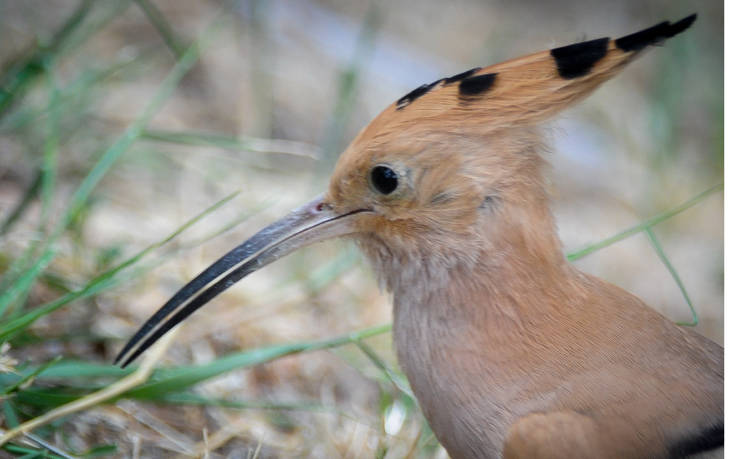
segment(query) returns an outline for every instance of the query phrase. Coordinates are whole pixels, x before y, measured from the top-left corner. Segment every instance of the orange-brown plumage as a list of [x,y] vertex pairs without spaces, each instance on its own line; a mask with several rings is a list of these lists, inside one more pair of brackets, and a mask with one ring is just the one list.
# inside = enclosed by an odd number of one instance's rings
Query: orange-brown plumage
[[[544,175],[543,136],[537,124],[584,97],[623,68],[647,46],[682,32],[695,20],[692,16],[673,24],[665,23],[618,40],[601,39],[543,52],[450,77],[418,88],[387,108],[357,136],[338,161],[326,194],[260,232],[189,284],[152,319],[121,353],[129,361],[167,330],[239,278],[301,246],[334,236],[351,236],[358,242],[394,299],[394,335],[399,361],[433,430],[452,457],[679,457],[721,444],[723,424],[723,349],[690,329],[678,327],[626,291],[577,270],[564,258],[549,208]],[[187,298],[211,283],[220,281],[199,297]]]

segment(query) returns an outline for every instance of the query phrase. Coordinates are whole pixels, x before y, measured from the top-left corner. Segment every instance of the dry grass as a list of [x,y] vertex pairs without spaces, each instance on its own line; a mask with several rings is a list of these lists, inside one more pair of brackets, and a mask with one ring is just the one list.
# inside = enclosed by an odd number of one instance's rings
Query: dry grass
[[[664,2],[437,2],[334,2],[147,0],[131,1],[13,0],[0,5],[0,96],[0,340],[13,346],[0,352],[1,420],[5,430],[109,386],[129,374],[111,366],[112,357],[137,327],[180,286],[226,250],[324,188],[333,160],[353,135],[382,108],[419,84],[469,68],[581,39],[628,33],[664,19],[677,19],[692,12],[690,3]],[[4,455],[106,455],[130,457],[443,457],[397,370],[388,332],[364,339],[351,333],[390,322],[390,305],[354,247],[340,241],[306,249],[249,277],[185,323],[149,380],[114,399],[75,412],[4,445]],[[699,19],[690,32],[654,50],[556,124],[551,161],[559,229],[570,253],[607,238],[686,201],[723,180],[723,30],[721,2],[699,2]],[[673,320],[689,320],[688,305],[660,253],[677,272],[700,316],[699,332],[723,342],[723,213],[721,193],[715,192],[694,206],[653,226],[660,252],[643,231],[576,261],[583,269],[630,289]],[[205,48],[190,48],[198,39],[210,42]],[[204,212],[238,190],[237,195]]]

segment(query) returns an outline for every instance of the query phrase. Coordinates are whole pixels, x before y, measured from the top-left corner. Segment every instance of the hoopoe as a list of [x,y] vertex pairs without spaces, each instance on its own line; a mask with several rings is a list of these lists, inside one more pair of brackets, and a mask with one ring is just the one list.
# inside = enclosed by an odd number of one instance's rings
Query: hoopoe
[[601,38],[541,52],[483,68],[476,68],[420,86],[389,106],[359,133],[338,160],[327,192],[262,230],[218,260],[174,295],[135,335],[116,358],[126,366],[166,332],[241,278],[301,247],[330,238],[348,236],[354,239],[368,258],[382,283],[393,294],[395,347],[403,370],[437,438],[453,458],[683,457],[723,445],[723,348],[689,329],[678,327],[628,292],[576,269],[564,257],[550,211],[540,152],[544,141],[538,124],[591,93],[646,49],[689,28],[696,14],[674,23],[665,22],[619,39]]

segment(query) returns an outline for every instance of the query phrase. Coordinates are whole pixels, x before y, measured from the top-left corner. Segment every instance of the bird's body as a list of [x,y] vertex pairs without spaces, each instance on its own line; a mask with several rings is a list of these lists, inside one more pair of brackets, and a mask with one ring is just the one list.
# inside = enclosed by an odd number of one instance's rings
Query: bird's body
[[577,270],[564,258],[548,203],[543,159],[544,139],[538,124],[585,96],[616,73],[648,46],[684,31],[695,19],[693,15],[676,23],[667,22],[617,40],[597,39],[450,76],[419,87],[390,106],[363,130],[339,158],[327,193],[253,236],[184,287],[141,330],[122,351],[126,364],[173,326],[238,279],[304,245],[337,236],[352,236],[364,251],[382,282],[393,295],[395,345],[400,363],[432,429],[453,458],[511,457],[537,458],[681,457],[723,444],[723,349],[690,329],[678,327],[630,293]]
[[[453,458],[494,456],[505,448],[508,457],[678,457],[700,442],[716,442],[722,428],[722,348],[692,331],[678,327],[623,290],[576,270],[565,262],[560,263],[555,277],[538,276],[538,267],[526,260],[500,260],[491,256],[468,270],[457,269],[441,287],[441,280],[421,279],[437,287],[421,299],[408,292],[396,292],[394,333],[399,359],[432,429]],[[497,262],[512,269],[498,268]]]

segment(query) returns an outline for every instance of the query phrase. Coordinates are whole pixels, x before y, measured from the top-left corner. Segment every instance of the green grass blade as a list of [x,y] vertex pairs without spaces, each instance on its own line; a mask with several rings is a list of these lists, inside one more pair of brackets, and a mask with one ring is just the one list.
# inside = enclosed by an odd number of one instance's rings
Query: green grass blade
[[[38,275],[43,272],[53,259],[55,255],[55,249],[47,249],[37,261],[29,268],[24,270],[17,279],[13,280],[11,285],[4,290],[0,297],[0,312],[4,313],[13,302],[28,291]],[[34,247],[29,248],[33,249]]]
[[21,199],[18,203],[8,215],[0,226],[0,236],[8,232],[14,223],[16,223],[25,212],[38,194],[41,188],[43,171],[39,169],[33,181],[23,195]]
[[208,133],[182,132],[148,129],[143,132],[142,138],[147,140],[195,146],[208,146],[220,148],[225,150],[244,151],[250,151],[258,153],[280,153],[306,157],[314,159],[318,158],[320,154],[317,148],[311,145],[301,142],[276,139],[267,139],[252,137],[233,137],[220,134]]
[[182,391],[198,383],[230,371],[240,368],[249,367],[271,361],[288,355],[336,347],[356,342],[363,339],[390,331],[392,325],[383,325],[351,333],[327,340],[277,345],[240,352],[219,358],[205,365],[192,366],[161,370],[154,375],[149,382],[127,392],[125,396],[145,399],[158,398],[170,393]]
[[[10,453],[18,454],[20,456],[13,456],[19,459],[33,459],[37,458],[50,459],[64,459],[63,457],[52,454],[50,454],[46,451],[32,449],[28,447],[24,447],[11,443],[9,444],[3,445],[2,449]],[[22,456],[19,454],[23,454]]]
[[22,390],[14,394],[14,399],[19,406],[30,406],[51,409],[69,403],[97,390],[101,389],[101,387],[89,388],[64,387],[48,388],[30,387]]
[[30,371],[16,382],[10,385],[1,391],[0,395],[6,395],[16,391],[23,385],[35,378],[42,373],[57,363],[61,360],[61,356],[57,356],[57,357],[45,363]]
[[164,42],[172,52],[175,58],[180,58],[185,51],[186,47],[182,45],[169,23],[161,12],[154,4],[147,0],[135,0],[138,5],[148,18],[152,25],[154,26],[161,36]]
[[46,137],[44,146],[42,172],[41,195],[42,210],[39,228],[39,233],[47,231],[50,210],[53,199],[58,165],[57,161],[59,142],[59,102],[60,94],[56,79],[55,63],[53,60],[49,63],[47,73],[49,98],[48,109],[49,114],[46,124]]
[[54,445],[42,439],[36,435],[31,433],[25,433],[25,437],[35,443],[40,447],[46,449],[41,456],[44,457],[50,457],[47,452],[53,453],[64,459],[75,459],[77,457],[63,451]]
[[680,213],[695,205],[710,195],[724,189],[724,184],[718,184],[708,189],[676,207],[656,215],[639,224],[614,235],[597,243],[588,246],[580,250],[567,255],[568,261],[574,261],[629,237],[656,225]]
[[364,423],[364,420],[360,419],[354,415],[337,407],[308,401],[298,402],[248,401],[212,398],[189,392],[181,392],[179,393],[168,394],[154,400],[157,403],[185,405],[215,406],[225,408],[248,410],[302,411],[327,413],[341,416],[352,420],[356,422]]
[[352,246],[342,251],[339,255],[329,262],[313,270],[306,280],[306,287],[311,292],[318,292],[330,285],[338,278],[343,275],[358,264],[361,259],[361,255],[355,246]]
[[647,227],[645,231],[658,256],[664,264],[679,288],[688,306],[692,315],[692,322],[677,322],[677,325],[688,326],[696,326],[699,322],[698,315],[694,307],[686,289],[678,273],[666,255],[658,239],[650,227]]
[[3,411],[5,426],[11,428],[17,427],[20,423],[17,413],[11,401],[7,399],[3,401]]
[[102,445],[96,446],[81,454],[80,457],[87,458],[99,457],[104,456],[108,456],[117,453],[117,445],[113,444],[106,445]]
[[[19,287],[17,282],[21,282],[18,278],[26,271],[31,263],[31,261],[39,246],[39,239],[34,239],[27,248],[23,250],[22,254],[11,261],[0,280],[0,291],[6,291],[12,286]],[[48,172],[41,167],[33,184],[24,196],[19,204],[6,221],[8,223],[8,227],[19,218],[31,202],[36,198],[40,191],[45,180],[44,175]],[[0,303],[0,317],[2,317],[9,304]]]
[[396,389],[412,398],[414,398],[413,394],[406,382],[388,366],[372,348],[361,340],[356,341],[357,347],[361,350],[376,367],[381,370],[386,377],[393,385]]
[[11,335],[27,327],[36,320],[50,313],[72,301],[98,293],[108,287],[113,281],[113,277],[123,270],[135,264],[142,258],[152,251],[162,246],[205,217],[235,197],[240,192],[235,192],[222,199],[188,221],[161,240],[152,244],[116,266],[95,277],[83,287],[32,310],[25,314],[0,326],[0,341],[6,339]]
[[194,393],[186,392],[168,394],[156,401],[178,405],[182,404],[191,405],[213,406],[242,409],[277,410],[302,411],[317,411],[335,413],[341,412],[337,407],[311,402],[292,402],[286,403],[255,400],[256,401],[247,401],[223,399],[213,398]]
[[114,365],[72,360],[63,360],[48,369],[38,376],[38,380],[80,379],[113,378],[120,378],[128,375],[134,371],[128,368],[122,369]]

